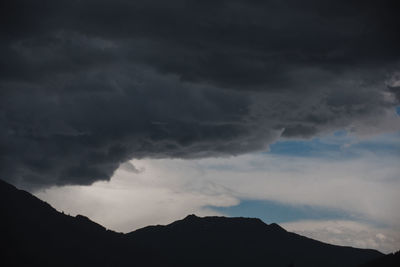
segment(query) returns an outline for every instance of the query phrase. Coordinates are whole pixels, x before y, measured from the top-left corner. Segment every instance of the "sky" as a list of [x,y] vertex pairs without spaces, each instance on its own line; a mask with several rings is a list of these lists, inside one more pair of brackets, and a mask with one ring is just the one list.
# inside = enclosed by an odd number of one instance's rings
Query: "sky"
[[194,0],[84,1],[16,0],[0,3],[0,129],[0,178],[33,193],[58,209],[71,214],[81,213],[113,230],[127,232],[151,224],[165,224],[184,217],[188,214],[259,217],[268,223],[277,222],[288,230],[335,244],[374,248],[387,252],[400,249],[400,216],[395,204],[400,203],[400,171],[398,166],[400,150],[400,23],[397,17],[399,1],[342,1],[246,0],[204,1]]

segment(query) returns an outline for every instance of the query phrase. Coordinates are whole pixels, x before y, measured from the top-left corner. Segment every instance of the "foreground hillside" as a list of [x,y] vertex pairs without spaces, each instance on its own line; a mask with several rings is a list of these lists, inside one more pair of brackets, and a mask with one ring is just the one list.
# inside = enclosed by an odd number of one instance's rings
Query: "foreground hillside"
[[201,218],[191,214],[184,219],[165,226],[149,226],[127,234],[123,234],[108,230],[80,215],[73,217],[59,212],[46,203],[28,193],[0,180],[0,210],[1,216],[0,265],[5,266],[286,266],[356,266],[384,256],[379,251],[331,245],[288,232],[276,224],[267,225],[258,219],[242,218],[209,217]]

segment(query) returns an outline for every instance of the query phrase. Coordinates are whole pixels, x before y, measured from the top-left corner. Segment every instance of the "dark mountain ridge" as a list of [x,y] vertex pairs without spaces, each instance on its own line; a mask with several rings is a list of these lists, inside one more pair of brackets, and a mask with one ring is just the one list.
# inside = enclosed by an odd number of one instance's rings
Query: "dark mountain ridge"
[[337,246],[328,244],[288,232],[276,224],[266,224],[259,219],[247,218],[207,217],[201,218],[191,214],[183,219],[164,226],[150,226],[125,234],[111,231],[81,215],[74,217],[58,212],[48,204],[30,194],[0,180],[0,210],[1,214],[0,265],[5,266],[357,266],[385,255],[375,250]]

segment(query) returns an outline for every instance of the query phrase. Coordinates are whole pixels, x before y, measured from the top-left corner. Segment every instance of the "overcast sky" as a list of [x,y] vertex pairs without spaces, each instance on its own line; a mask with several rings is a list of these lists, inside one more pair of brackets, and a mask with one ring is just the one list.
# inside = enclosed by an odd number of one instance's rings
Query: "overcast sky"
[[170,222],[189,213],[260,217],[267,222],[277,221],[288,228],[326,241],[391,251],[399,248],[400,221],[394,204],[399,202],[399,189],[400,77],[400,28],[398,1],[316,1],[201,0],[86,1],[16,0],[1,2],[0,10],[0,178],[35,193],[58,208],[74,214],[80,212],[113,229],[125,231],[149,224]]

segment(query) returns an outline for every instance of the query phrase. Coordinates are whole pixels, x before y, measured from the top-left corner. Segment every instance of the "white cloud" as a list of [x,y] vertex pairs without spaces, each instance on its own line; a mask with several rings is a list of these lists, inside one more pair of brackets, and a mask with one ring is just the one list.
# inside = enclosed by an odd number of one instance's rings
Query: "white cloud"
[[[400,200],[400,185],[398,159],[394,157],[380,157],[369,154],[362,157],[336,160],[329,158],[310,158],[255,154],[249,154],[236,157],[197,160],[157,159],[132,160],[131,164],[143,172],[132,172],[123,167],[117,170],[110,182],[98,182],[90,186],[75,186],[55,187],[35,194],[57,208],[71,214],[83,214],[109,228],[125,232],[151,224],[165,224],[184,217],[191,212],[202,216],[219,214],[208,206],[230,206],[237,205],[240,199],[269,200],[291,205],[309,205],[336,209],[351,214],[353,218],[386,225],[387,231],[400,232],[400,215],[397,211]],[[345,232],[354,231],[346,241],[348,245],[378,248],[383,251],[399,249],[399,244],[389,239],[391,235],[384,231],[371,231],[365,236],[358,238],[357,228],[345,223]],[[336,232],[335,231],[317,231],[318,239],[325,240],[324,233],[334,241]],[[374,238],[367,242],[367,237],[374,234]],[[336,242],[343,242],[343,235]],[[344,231],[341,227],[333,229]]]
[[325,242],[343,246],[350,246],[362,248],[370,248],[379,250],[385,253],[394,252],[395,248],[400,248],[400,232],[385,228],[377,227],[367,224],[353,221],[341,220],[331,220],[327,221],[303,221],[284,223],[281,225],[287,230],[305,236]]
[[128,170],[119,169],[110,182],[97,182],[90,186],[71,186],[55,187],[42,191],[36,192],[36,196],[47,201],[57,209],[72,215],[83,214],[95,221],[111,229],[124,232],[128,232],[152,224],[166,224],[192,213],[202,216],[220,214],[205,207],[210,206],[229,206],[239,204],[238,199],[230,195],[221,193],[215,193],[213,186],[204,184],[203,192],[197,192],[184,185],[185,181],[176,179],[162,174],[159,169],[153,168],[139,175]]

